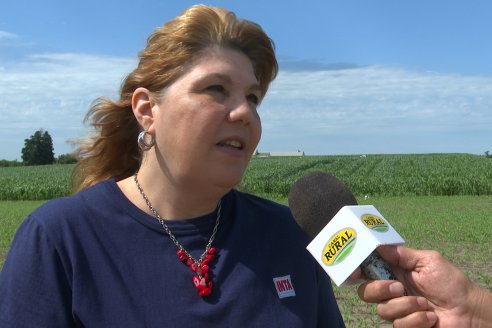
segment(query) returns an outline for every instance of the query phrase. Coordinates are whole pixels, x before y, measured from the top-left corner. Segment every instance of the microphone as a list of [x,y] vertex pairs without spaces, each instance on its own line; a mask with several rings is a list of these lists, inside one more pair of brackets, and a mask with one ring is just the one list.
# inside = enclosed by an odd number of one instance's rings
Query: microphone
[[[303,176],[293,184],[288,196],[288,203],[291,211],[298,225],[314,240],[307,248],[337,284],[340,285],[359,265],[367,278],[374,280],[396,280],[396,277],[381,257],[374,251],[367,256],[368,252],[374,250],[379,244],[388,244],[403,243],[404,241],[392,227],[387,223],[373,206],[359,206],[353,194],[342,182],[332,175],[322,172],[315,172]],[[350,257],[359,259],[352,260],[343,273],[333,272],[335,265],[349,257],[352,250],[358,247],[357,254]],[[391,236],[382,238],[376,235],[375,240],[370,235],[389,232]],[[337,224],[330,230],[330,223],[336,217]],[[369,225],[373,228],[378,225],[378,229],[370,229]],[[321,250],[323,255],[318,256]],[[358,238],[361,242],[357,243]]]

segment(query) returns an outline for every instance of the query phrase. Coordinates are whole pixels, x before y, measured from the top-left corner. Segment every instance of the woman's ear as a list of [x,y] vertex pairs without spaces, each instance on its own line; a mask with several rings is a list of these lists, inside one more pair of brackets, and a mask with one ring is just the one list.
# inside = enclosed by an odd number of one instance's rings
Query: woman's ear
[[133,92],[132,99],[132,108],[134,115],[139,123],[143,130],[149,132],[153,127],[154,118],[152,109],[154,105],[151,95],[149,90],[145,88],[138,88]]

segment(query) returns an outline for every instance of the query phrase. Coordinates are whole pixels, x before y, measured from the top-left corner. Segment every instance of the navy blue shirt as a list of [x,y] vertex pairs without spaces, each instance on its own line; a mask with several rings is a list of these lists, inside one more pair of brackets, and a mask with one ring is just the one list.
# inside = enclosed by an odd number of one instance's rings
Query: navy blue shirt
[[[106,180],[73,196],[49,201],[28,216],[18,229],[0,276],[0,327],[295,327],[344,327],[328,277],[305,249],[308,239],[295,222],[286,206],[233,190],[223,197],[220,224],[213,244],[217,249],[217,258],[210,264],[214,286],[212,295],[206,298],[199,297],[192,281],[193,272],[177,258],[176,247],[157,220],[139,209],[125,197],[113,180]],[[196,259],[202,253],[214,227],[217,212],[187,220],[169,221],[168,225],[180,242]]]

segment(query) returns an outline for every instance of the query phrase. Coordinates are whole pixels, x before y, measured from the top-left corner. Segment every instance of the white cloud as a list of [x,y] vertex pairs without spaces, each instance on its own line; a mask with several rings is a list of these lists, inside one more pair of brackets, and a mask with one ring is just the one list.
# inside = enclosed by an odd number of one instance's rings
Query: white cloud
[[[466,76],[410,71],[399,67],[377,66],[368,66],[334,70],[281,71],[259,109],[263,124],[263,136],[259,150],[303,150],[310,154],[379,153],[413,152],[463,152],[482,153],[486,150],[492,150],[492,114],[492,76]],[[55,153],[60,154],[71,151],[65,140],[85,135],[87,131],[82,122],[91,102],[99,96],[116,97],[121,81],[135,67],[135,59],[64,53],[66,54],[41,54],[29,56],[12,63],[3,64],[0,73],[0,159],[19,159],[24,139],[40,128],[48,130],[54,139]]]
[[23,44],[20,37],[16,34],[9,32],[0,30],[0,47],[15,47],[22,46]]
[[116,97],[121,81],[133,67],[136,61],[126,58],[105,57],[80,54],[44,54],[31,56],[5,67],[0,72],[0,111],[1,115],[0,124],[0,140],[5,141],[0,154],[0,158],[13,159],[20,159],[20,152],[23,146],[23,140],[31,135],[38,129],[43,128],[49,131],[54,140],[55,154],[61,154],[71,150],[65,141],[85,135],[86,130],[82,124],[83,119],[92,101],[101,96]]
[[490,112],[492,105],[492,76],[468,76],[440,74],[432,72],[416,72],[397,67],[379,66],[368,66],[350,69],[296,72],[281,72],[271,89],[260,109],[264,130],[263,139],[259,149],[268,150],[283,150],[302,149],[312,153],[416,152],[471,152],[480,153],[492,146],[492,116]]
[[0,41],[3,40],[8,40],[17,39],[18,37],[17,35],[6,31],[1,31],[0,29]]

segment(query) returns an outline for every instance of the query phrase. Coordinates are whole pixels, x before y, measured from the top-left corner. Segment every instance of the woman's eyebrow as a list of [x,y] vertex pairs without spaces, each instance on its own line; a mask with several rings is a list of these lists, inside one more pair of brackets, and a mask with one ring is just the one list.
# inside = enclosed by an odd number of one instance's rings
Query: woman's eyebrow
[[[229,75],[221,73],[212,73],[205,77],[206,78],[216,78],[222,80],[224,83],[233,84],[233,80]],[[260,85],[256,82],[255,82],[251,84],[248,89],[249,90],[253,92],[258,92],[262,93],[262,90]]]

